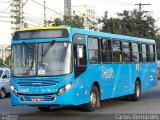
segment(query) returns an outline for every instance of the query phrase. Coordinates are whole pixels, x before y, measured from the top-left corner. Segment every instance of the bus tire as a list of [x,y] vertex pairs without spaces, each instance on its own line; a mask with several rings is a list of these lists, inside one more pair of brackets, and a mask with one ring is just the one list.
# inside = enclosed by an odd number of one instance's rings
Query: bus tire
[[39,110],[43,112],[44,111],[50,111],[52,109],[49,107],[38,107]]
[[5,97],[6,95],[6,91],[3,87],[0,91],[0,99],[6,98]]
[[138,101],[140,99],[141,93],[141,85],[139,81],[136,81],[135,86],[135,90],[134,94],[130,95],[130,100],[133,101]]
[[97,87],[94,85],[93,85],[91,89],[90,96],[90,102],[84,106],[86,111],[89,112],[91,112],[95,110],[97,106],[97,102],[98,104],[100,101],[99,95],[99,91]]

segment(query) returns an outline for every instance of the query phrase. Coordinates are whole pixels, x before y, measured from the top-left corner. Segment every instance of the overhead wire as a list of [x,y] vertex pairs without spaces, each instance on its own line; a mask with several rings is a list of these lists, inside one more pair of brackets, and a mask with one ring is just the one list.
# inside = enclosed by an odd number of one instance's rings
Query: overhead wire
[[128,5],[135,5],[133,3],[127,2],[120,0],[116,1],[118,0],[114,1],[116,0],[109,0],[107,1],[113,2],[117,4]]
[[11,14],[13,13],[9,12],[0,11],[0,13]]
[[[11,3],[10,5],[8,7],[3,10],[0,11],[4,11],[4,12],[10,8],[11,7]],[[10,3],[9,1],[5,3]],[[2,1],[1,0],[1,2],[2,2]]]
[[29,21],[36,24],[40,25],[45,24],[43,22],[39,22],[34,20],[29,19],[25,17],[25,20]]
[[25,17],[25,19],[31,22],[39,24],[43,24],[43,21],[37,21],[33,19]]
[[6,9],[5,9],[1,11],[5,11],[8,10],[11,6],[10,4]]
[[32,17],[24,16],[25,18],[32,19],[33,20],[42,22],[44,20],[40,19],[37,19]]
[[12,16],[0,16],[0,18],[10,18]]
[[12,21],[0,20],[0,22],[10,22]]
[[[47,9],[57,14],[62,17],[63,16],[65,15],[63,14],[58,12],[48,7],[44,7]],[[43,7],[45,6],[40,3],[35,1],[36,0],[30,0],[33,2]]]
[[23,13],[36,18],[42,19],[44,19],[39,17],[26,12],[23,12]]
[[0,3],[9,3],[9,0],[8,2],[4,1],[0,1]]
[[24,4],[22,5],[25,6],[28,1],[29,0],[26,0]]

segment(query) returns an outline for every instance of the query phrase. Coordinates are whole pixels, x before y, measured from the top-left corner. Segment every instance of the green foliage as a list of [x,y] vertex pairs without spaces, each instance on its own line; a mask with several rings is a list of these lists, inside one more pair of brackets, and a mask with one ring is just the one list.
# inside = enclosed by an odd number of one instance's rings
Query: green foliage
[[99,22],[105,23],[104,24],[102,31],[104,32],[108,32],[117,34],[121,34],[126,35],[139,37],[155,39],[157,38],[156,34],[159,28],[155,27],[155,19],[151,16],[145,12],[140,12],[140,14],[137,10],[129,11],[125,10],[121,13],[117,13],[118,18],[108,18],[107,12],[106,11],[104,15],[100,20],[99,18]]
[[48,21],[48,26],[57,26],[62,25],[63,21],[59,18],[54,19],[53,21],[49,20],[51,21]]
[[84,28],[83,23],[84,25],[84,21],[83,17],[75,16],[64,16],[62,21],[60,18],[57,18],[52,21],[53,20],[48,21],[48,26],[55,26],[64,25],[68,25],[75,28]]

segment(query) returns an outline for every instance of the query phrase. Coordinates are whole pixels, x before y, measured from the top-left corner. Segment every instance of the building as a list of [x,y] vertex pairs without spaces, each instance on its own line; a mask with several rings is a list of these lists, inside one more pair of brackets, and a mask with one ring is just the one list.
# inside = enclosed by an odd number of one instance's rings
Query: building
[[[6,58],[11,55],[11,49],[10,45],[4,44],[6,45],[0,45],[0,59],[3,59],[4,54],[5,54],[5,58]],[[4,52],[5,50],[5,53]]]
[[[61,15],[64,16],[62,15],[70,16],[71,14],[71,0],[56,0],[53,5],[53,1],[51,5],[51,0],[45,0],[46,2],[46,6],[50,8],[55,11],[55,16],[57,17],[61,17]],[[48,9],[47,14],[50,15],[50,12],[51,12],[53,16],[53,10],[52,12],[50,11],[49,11]]]
[[83,5],[79,5],[77,6],[72,6],[72,14],[73,16],[77,15],[84,18],[84,25],[86,29],[91,29],[95,23],[96,22],[95,13],[95,7],[91,6]]
[[71,16],[71,0],[64,0],[64,15],[69,16]]
[[22,0],[11,0],[11,5],[10,3],[11,9],[11,35],[13,35],[13,34],[16,30],[24,28],[23,27],[23,4]]
[[[12,36],[15,31],[15,30],[25,28],[23,27],[28,27],[28,25],[33,26],[40,26],[44,25],[45,22],[44,22],[43,18],[50,20],[51,19],[59,18],[63,18],[64,15],[69,16],[71,16],[71,0],[58,0],[54,1],[48,0],[40,0],[28,1],[27,4],[26,3],[24,8],[23,5],[26,2],[23,0],[11,0],[10,9],[11,7],[11,30]],[[36,12],[34,11],[28,15],[28,11],[30,11],[33,7],[32,5],[34,5],[34,8],[36,11]],[[43,8],[45,5],[46,9]],[[33,18],[36,16],[38,18]],[[44,13],[45,11],[45,15],[44,17]]]

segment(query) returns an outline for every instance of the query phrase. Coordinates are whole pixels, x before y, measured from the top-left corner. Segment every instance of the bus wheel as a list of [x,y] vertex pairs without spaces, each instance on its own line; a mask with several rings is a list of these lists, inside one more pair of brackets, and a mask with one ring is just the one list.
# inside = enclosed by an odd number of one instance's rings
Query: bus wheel
[[6,96],[6,92],[5,89],[2,88],[0,91],[0,98],[2,99]]
[[140,99],[141,93],[141,85],[139,81],[136,81],[135,86],[135,93],[131,95],[130,96],[130,100],[133,101],[138,101]]
[[85,105],[85,110],[89,112],[90,112],[94,111],[97,106],[97,103],[101,102],[100,101],[98,88],[96,86],[92,86],[90,96],[90,102],[89,103]]
[[50,111],[52,109],[49,107],[39,107],[37,108],[41,111]]

